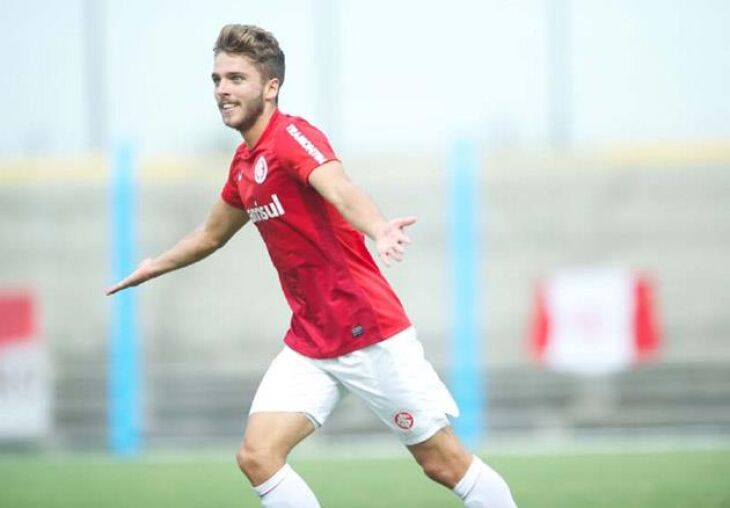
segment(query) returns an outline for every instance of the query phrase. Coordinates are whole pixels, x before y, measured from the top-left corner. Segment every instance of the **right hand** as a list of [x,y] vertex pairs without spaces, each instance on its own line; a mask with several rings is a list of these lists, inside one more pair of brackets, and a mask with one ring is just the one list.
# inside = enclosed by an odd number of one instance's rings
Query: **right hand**
[[115,285],[106,289],[106,295],[108,296],[124,289],[138,285],[156,276],[156,272],[153,269],[153,258],[145,258],[140,264],[134,272],[133,272],[127,277]]
[[404,229],[409,226],[415,223],[417,219],[413,216],[392,219],[384,225],[384,226],[376,235],[375,241],[378,254],[386,266],[390,266],[391,260],[402,261],[406,245],[411,243],[410,238],[405,234]]

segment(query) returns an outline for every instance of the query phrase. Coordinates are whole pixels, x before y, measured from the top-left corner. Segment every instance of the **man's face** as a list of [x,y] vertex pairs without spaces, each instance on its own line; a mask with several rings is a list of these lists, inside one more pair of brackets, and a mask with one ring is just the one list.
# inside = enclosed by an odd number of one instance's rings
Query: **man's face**
[[215,97],[223,121],[227,126],[243,132],[251,128],[264,110],[265,88],[261,74],[253,64],[250,59],[245,56],[220,52],[215,58],[212,78],[215,88]]

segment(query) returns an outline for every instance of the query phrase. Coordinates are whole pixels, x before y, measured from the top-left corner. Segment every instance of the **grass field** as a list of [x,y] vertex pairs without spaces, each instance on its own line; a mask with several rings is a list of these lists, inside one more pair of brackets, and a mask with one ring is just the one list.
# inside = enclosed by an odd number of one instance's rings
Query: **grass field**
[[[613,454],[514,456],[495,456],[487,459],[509,480],[519,507],[602,508],[700,508],[730,507],[730,450],[708,451]],[[217,507],[255,507],[259,504],[232,462],[209,458],[172,460],[144,459],[126,462],[98,457],[77,457],[48,459],[0,454],[0,508],[119,508],[164,507],[184,508]],[[364,508],[445,508],[462,506],[451,493],[425,479],[415,464],[406,459],[293,460],[294,466],[316,491],[323,507]]]

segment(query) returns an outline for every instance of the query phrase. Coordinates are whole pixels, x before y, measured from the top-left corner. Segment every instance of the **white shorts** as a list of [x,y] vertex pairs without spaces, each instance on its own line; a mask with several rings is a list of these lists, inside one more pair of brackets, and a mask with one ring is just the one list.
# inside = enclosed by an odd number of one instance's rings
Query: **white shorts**
[[410,327],[390,338],[359,350],[331,359],[313,359],[302,355],[287,347],[272,361],[258,388],[250,409],[251,414],[259,412],[300,412],[308,416],[318,428],[325,422],[337,403],[348,391],[360,397],[389,428],[393,430],[405,446],[421,443],[449,424],[448,416],[457,417],[459,412],[455,401],[429,362],[425,359],[422,344],[418,339],[414,328]]

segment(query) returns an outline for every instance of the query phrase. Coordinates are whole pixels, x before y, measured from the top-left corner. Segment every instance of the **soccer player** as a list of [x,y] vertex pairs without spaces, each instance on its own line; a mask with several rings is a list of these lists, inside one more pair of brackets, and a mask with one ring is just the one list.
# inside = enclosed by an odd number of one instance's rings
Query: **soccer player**
[[422,346],[398,299],[365,247],[364,234],[373,241],[378,255],[385,264],[402,260],[409,239],[403,230],[415,222],[414,216],[385,220],[372,200],[348,179],[325,135],[301,118],[288,115],[278,110],[278,96],[285,77],[285,57],[272,33],[251,25],[227,25],[221,30],[214,48],[213,91],[224,125],[239,131],[244,141],[235,152],[222,193],[203,224],[159,257],[145,259],[131,275],[106,291],[111,294],[198,261],[220,248],[247,222],[255,224],[263,238],[293,315],[282,352],[272,361],[256,392],[237,459],[240,468],[261,498],[263,508],[318,507],[318,500],[305,482],[286,462],[290,450],[325,422],[345,390],[357,394],[409,450],[428,477],[454,491],[467,507],[506,508],[515,506],[509,488],[501,476],[462,446],[450,427],[447,415],[458,416],[455,402],[424,355]]

